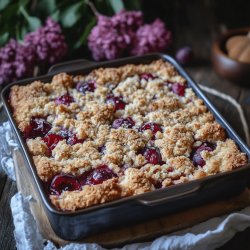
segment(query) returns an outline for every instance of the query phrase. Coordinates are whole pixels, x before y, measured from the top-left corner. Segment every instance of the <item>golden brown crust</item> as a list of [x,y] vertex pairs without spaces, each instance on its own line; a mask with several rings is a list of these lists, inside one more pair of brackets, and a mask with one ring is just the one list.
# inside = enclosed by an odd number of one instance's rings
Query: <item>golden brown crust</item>
[[163,138],[155,141],[155,145],[158,146],[161,151],[163,158],[165,161],[170,158],[183,155],[188,156],[192,150],[192,146],[194,141],[193,134],[189,129],[187,129],[185,125],[178,124],[173,127],[166,127],[165,132],[164,130]]
[[101,184],[92,186],[88,185],[83,186],[81,191],[65,191],[59,196],[54,195],[50,195],[51,200],[54,205],[59,208],[63,210],[71,210],[73,211],[80,208],[83,208],[115,200],[120,198],[139,194],[151,191],[155,189],[153,185],[143,172],[137,169],[129,168],[125,172],[123,177],[119,179],[115,178],[105,181]]
[[221,125],[215,122],[211,123],[206,123],[203,125],[201,127],[196,133],[195,135],[195,139],[201,141],[209,141],[213,142],[220,141],[224,141],[226,137],[224,130],[221,126]]
[[151,191],[155,189],[152,183],[146,175],[145,173],[137,169],[133,168],[130,168],[126,170],[124,176],[120,178],[120,184],[122,191],[122,196],[128,196],[135,195]]
[[244,153],[240,153],[235,143],[231,139],[227,139],[225,142],[219,141],[215,150],[211,152],[205,151],[201,152],[202,157],[206,160],[206,165],[204,169],[207,173],[212,174],[222,172],[229,171],[235,168],[242,166],[247,163],[247,158],[245,154]]
[[[43,181],[48,182],[57,174],[69,174],[78,176],[103,164],[107,165],[117,176],[100,184],[92,186],[88,185],[83,186],[81,191],[64,191],[60,196],[50,195],[52,203],[63,210],[74,210],[110,201],[124,197],[151,191],[160,183],[163,187],[200,178],[221,172],[228,171],[246,164],[247,160],[246,155],[240,152],[234,142],[226,137],[224,129],[216,121],[203,102],[195,94],[191,88],[186,87],[184,96],[179,96],[172,91],[172,84],[177,82],[185,86],[186,80],[178,74],[171,64],[158,60],[149,64],[137,65],[127,65],[116,68],[101,68],[94,70],[87,75],[79,75],[74,77],[65,73],[54,76],[51,83],[44,83],[37,81],[25,86],[12,86],[10,94],[10,102],[15,120],[19,128],[23,132],[32,117],[37,116],[45,117],[52,126],[52,133],[59,133],[63,128],[76,134],[77,138],[85,141],[71,146],[66,139],[59,142],[51,152],[44,141],[39,137],[27,140],[27,145],[32,156],[39,176]],[[212,143],[217,147],[212,151],[202,151],[201,155],[205,162],[205,166],[195,166],[191,160],[191,154],[195,147],[199,146],[206,141]],[[158,165],[149,164],[140,150],[153,145],[159,149],[163,162]],[[135,123],[134,128],[121,128],[115,129],[111,127],[113,120],[121,117],[131,117]],[[88,81],[86,80],[96,81],[96,91],[83,93],[77,91],[75,87],[78,81]],[[111,93],[117,97],[121,96],[126,105],[123,110],[116,110],[114,105],[106,102],[107,96]],[[152,140],[152,130],[139,131],[140,126],[148,122],[153,122],[161,125],[162,131],[158,131]],[[68,105],[55,103],[55,99],[67,93],[75,100]],[[139,77],[143,73],[150,73],[154,75],[154,79],[145,80]],[[103,148],[102,153],[99,148]]]
[[117,179],[111,179],[106,181],[99,185],[92,186],[88,185],[83,186],[82,190],[80,191],[66,191],[62,193],[59,197],[55,195],[51,195],[50,198],[53,204],[57,207],[63,210],[69,210],[73,211],[80,208],[83,208],[95,205],[100,204],[117,199],[121,198],[121,190],[118,184],[117,183]]
[[56,174],[62,171],[63,166],[62,168],[61,164],[56,163],[53,159],[50,159],[46,157],[42,156],[34,156],[33,159],[34,162],[36,167],[37,172],[42,181],[48,181]]
[[35,81],[29,85],[24,86],[20,86],[16,85],[11,88],[10,99],[11,104],[13,108],[14,109],[21,105],[19,103],[26,100],[27,101],[32,98],[40,97],[46,95],[46,92],[43,91],[43,83],[39,81]]
[[40,139],[28,139],[27,141],[27,145],[31,154],[34,156],[44,155],[45,156],[49,156],[49,151],[46,144]]

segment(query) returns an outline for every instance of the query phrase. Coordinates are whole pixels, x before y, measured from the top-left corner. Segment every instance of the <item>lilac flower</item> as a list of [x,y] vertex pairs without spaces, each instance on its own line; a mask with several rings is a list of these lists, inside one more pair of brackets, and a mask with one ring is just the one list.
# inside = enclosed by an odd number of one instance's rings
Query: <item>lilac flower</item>
[[122,10],[112,17],[112,20],[114,27],[118,29],[120,33],[127,33],[136,32],[139,27],[144,24],[143,13],[140,11],[128,11]]
[[131,41],[130,37],[125,35],[125,36],[119,33],[119,30],[115,28],[111,18],[106,17],[99,14],[98,18],[98,22],[97,24],[91,31],[88,38],[88,46],[92,53],[93,58],[98,61],[104,59],[114,59],[120,57],[127,46]]
[[59,60],[63,58],[67,52],[67,46],[59,24],[54,21],[50,18],[49,17],[46,21],[45,26],[44,26],[33,32],[26,35],[24,41],[27,45],[31,46],[34,50],[36,55],[36,61],[39,62],[52,64],[59,61]]
[[4,83],[11,82],[15,80],[15,77],[13,65],[10,63],[1,63],[0,66],[0,85]]
[[170,45],[172,36],[170,31],[166,28],[164,23],[159,19],[156,19],[152,24],[148,24],[144,25],[137,30],[135,38],[133,42],[130,52],[131,55],[142,55],[146,53],[157,52],[161,52],[163,51]]
[[47,63],[51,64],[58,61],[66,54],[67,50],[67,46],[63,37],[60,26],[50,18],[48,18],[44,27],[39,28],[37,31],[30,33],[26,35],[25,40],[23,44],[17,42],[16,40],[12,39],[4,47],[0,49],[0,84],[7,83],[14,81],[23,77],[27,77],[33,75],[35,65],[38,65],[42,63]]
[[11,82],[17,80],[18,78],[30,76],[33,74],[35,56],[32,48],[26,45],[19,44],[16,40],[12,39],[11,39],[7,45],[0,49],[0,84]]
[[93,58],[98,61],[104,59],[113,59],[121,57],[127,49],[131,45],[135,35],[136,30],[143,24],[143,16],[142,12],[136,11],[127,11],[123,10],[110,18],[102,15],[98,15],[98,21],[96,26],[92,30],[88,38],[88,46],[92,53]]
[[127,11],[123,10],[110,18],[105,16],[99,15],[97,25],[92,30],[88,38],[88,46],[92,53],[92,55],[95,60],[112,59],[120,57],[126,53],[133,55],[141,55],[147,53],[164,51],[169,45],[171,41],[171,33],[160,19],[156,19],[153,23],[144,25],[143,14],[139,11]]

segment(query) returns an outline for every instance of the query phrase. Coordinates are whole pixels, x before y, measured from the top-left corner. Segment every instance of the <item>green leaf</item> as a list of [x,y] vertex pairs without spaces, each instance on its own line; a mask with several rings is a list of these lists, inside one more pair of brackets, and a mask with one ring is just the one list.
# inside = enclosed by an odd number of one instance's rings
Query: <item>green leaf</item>
[[22,40],[21,35],[20,29],[19,25],[20,27],[19,23],[16,23],[15,27],[15,31],[16,35],[15,33],[16,40],[20,42]]
[[61,13],[61,18],[63,26],[67,28],[71,27],[81,18],[81,14],[80,10],[83,4],[83,2],[81,2],[70,6]]
[[33,31],[40,27],[42,25],[40,19],[37,19],[39,18],[33,16],[29,16],[27,12],[24,8],[25,7],[21,6],[20,7],[19,9],[22,14],[25,18],[29,25],[31,31]]
[[120,10],[125,9],[124,6],[123,1],[121,0],[109,0],[110,4],[112,7],[115,13],[119,12]]
[[21,25],[20,32],[20,36],[21,40],[23,40],[25,36],[29,31],[27,27],[28,26],[23,25],[22,27]]
[[21,7],[21,6],[25,8],[27,4],[28,4],[30,0],[19,0],[18,3],[19,7]]
[[124,2],[125,8],[125,9],[130,10],[141,10],[141,1],[139,0],[127,0]]
[[85,28],[82,34],[78,40],[74,45],[73,48],[76,49],[80,47],[82,45],[86,45],[87,43],[87,38],[91,30],[94,26],[96,23],[96,19],[94,18],[92,18],[85,27]]
[[52,14],[52,13],[56,11],[57,7],[56,6],[56,0],[41,0],[43,1],[39,1],[38,5],[38,9],[46,14],[47,16]]
[[2,10],[12,1],[10,0],[1,0],[0,3],[0,10]]
[[57,10],[51,15],[51,17],[53,20],[58,22],[60,19],[60,12],[61,11]]
[[7,41],[9,37],[9,34],[6,32],[4,33],[0,36],[0,46],[2,47]]

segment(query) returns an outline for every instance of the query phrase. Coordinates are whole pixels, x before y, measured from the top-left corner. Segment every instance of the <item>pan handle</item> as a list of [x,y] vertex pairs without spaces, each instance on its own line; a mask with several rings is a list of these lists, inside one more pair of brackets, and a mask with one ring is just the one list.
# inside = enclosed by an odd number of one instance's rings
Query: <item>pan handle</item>
[[197,185],[189,189],[182,192],[177,193],[168,195],[164,197],[159,198],[145,199],[138,199],[137,201],[141,204],[148,206],[153,206],[161,204],[174,199],[181,198],[198,191],[202,188],[201,187],[200,185]]
[[48,74],[54,74],[67,71],[77,70],[82,68],[83,67],[88,66],[95,65],[95,62],[84,59],[77,59],[79,60],[74,60],[61,63],[56,64],[50,67],[48,71]]

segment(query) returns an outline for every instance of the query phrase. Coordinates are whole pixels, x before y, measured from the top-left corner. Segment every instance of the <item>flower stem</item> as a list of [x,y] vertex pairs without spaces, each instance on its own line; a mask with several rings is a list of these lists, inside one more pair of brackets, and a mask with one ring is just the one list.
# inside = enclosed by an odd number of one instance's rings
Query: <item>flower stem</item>
[[87,0],[86,0],[86,4],[88,4],[91,9],[96,17],[98,17],[100,14],[97,10],[95,6],[91,1]]

